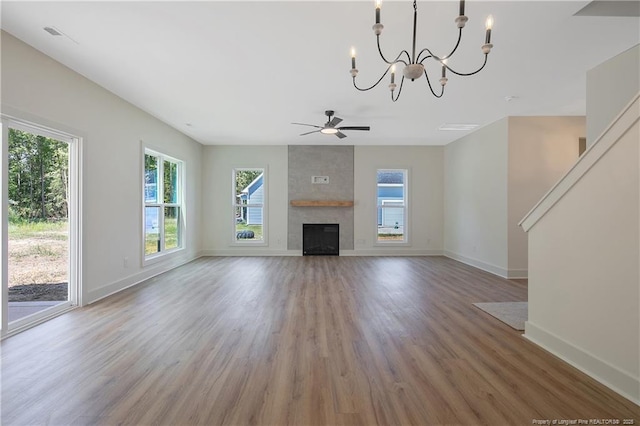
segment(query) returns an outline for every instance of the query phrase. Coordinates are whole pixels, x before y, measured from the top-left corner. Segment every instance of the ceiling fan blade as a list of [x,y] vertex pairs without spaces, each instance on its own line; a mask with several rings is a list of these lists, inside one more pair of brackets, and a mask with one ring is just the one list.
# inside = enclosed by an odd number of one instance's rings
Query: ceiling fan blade
[[361,130],[368,131],[370,130],[370,126],[345,126],[337,128],[339,130]]
[[306,135],[314,133],[320,132],[320,130],[316,130],[312,131],[300,134],[300,136]]
[[334,127],[338,124],[343,121],[341,118],[337,117],[333,117],[329,122],[327,125],[329,126],[327,127]]
[[322,126],[312,125],[313,124],[300,123],[294,122],[290,124],[301,125],[313,127],[320,128],[321,130]]
[[336,133],[335,134],[336,136],[341,139],[346,137],[346,135],[339,131]]

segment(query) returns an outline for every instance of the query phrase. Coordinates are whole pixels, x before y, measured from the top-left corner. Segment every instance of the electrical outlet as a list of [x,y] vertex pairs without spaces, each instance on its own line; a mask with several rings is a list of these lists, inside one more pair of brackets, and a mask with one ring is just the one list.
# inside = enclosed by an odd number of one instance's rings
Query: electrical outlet
[[123,257],[123,266],[124,268],[128,268],[129,266],[129,258],[127,257]]

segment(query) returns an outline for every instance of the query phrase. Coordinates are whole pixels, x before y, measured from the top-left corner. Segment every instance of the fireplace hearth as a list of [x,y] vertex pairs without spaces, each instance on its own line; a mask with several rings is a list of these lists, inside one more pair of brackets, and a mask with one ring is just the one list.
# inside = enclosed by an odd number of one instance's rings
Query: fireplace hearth
[[339,224],[315,224],[305,223],[303,226],[303,256],[314,255],[339,255]]

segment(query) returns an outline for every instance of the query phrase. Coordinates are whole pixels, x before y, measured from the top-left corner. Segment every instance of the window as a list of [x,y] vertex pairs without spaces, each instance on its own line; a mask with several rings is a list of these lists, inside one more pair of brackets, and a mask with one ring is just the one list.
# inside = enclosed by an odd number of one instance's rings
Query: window
[[239,168],[233,170],[233,237],[235,242],[240,243],[265,243],[266,216],[265,214],[266,192],[266,174],[264,168]]
[[405,169],[379,169],[377,172],[377,188],[376,192],[377,202],[377,242],[382,243],[407,243],[407,181],[408,171]]
[[159,153],[146,149],[144,167],[144,251],[146,259],[165,253],[182,248],[182,216],[183,212],[182,205],[182,162]]

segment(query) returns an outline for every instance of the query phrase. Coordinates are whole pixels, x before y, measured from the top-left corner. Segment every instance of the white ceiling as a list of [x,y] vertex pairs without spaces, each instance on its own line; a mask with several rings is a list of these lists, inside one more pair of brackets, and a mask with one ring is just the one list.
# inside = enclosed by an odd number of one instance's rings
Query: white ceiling
[[[640,17],[572,16],[590,2],[584,1],[466,1],[466,15],[470,17],[459,49],[448,64],[465,72],[481,64],[485,16],[494,14],[493,47],[486,69],[475,76],[463,78],[450,75],[444,98],[436,99],[430,93],[423,78],[405,84],[400,101],[391,103],[387,82],[368,92],[354,90],[349,72],[351,46],[357,47],[358,84],[365,85],[375,82],[386,68],[379,58],[371,28],[374,18],[373,1],[314,1],[78,2],[1,2],[1,28],[203,144],[263,144],[442,145],[469,133],[437,130],[442,123],[475,123],[483,126],[509,115],[585,115],[586,71],[640,42]],[[450,50],[457,36],[454,20],[458,13],[458,1],[418,1],[418,49],[426,47],[442,55]],[[386,56],[394,57],[401,49],[411,50],[412,1],[386,1],[382,6],[382,23],[386,26],[380,40]],[[291,121],[323,125],[325,109],[333,109],[346,126],[371,125],[371,132],[350,131],[346,140],[317,133],[305,137],[298,134],[313,129],[291,125]],[[42,27],[55,27],[67,36],[53,38]],[[505,96],[517,97],[507,103]]]

